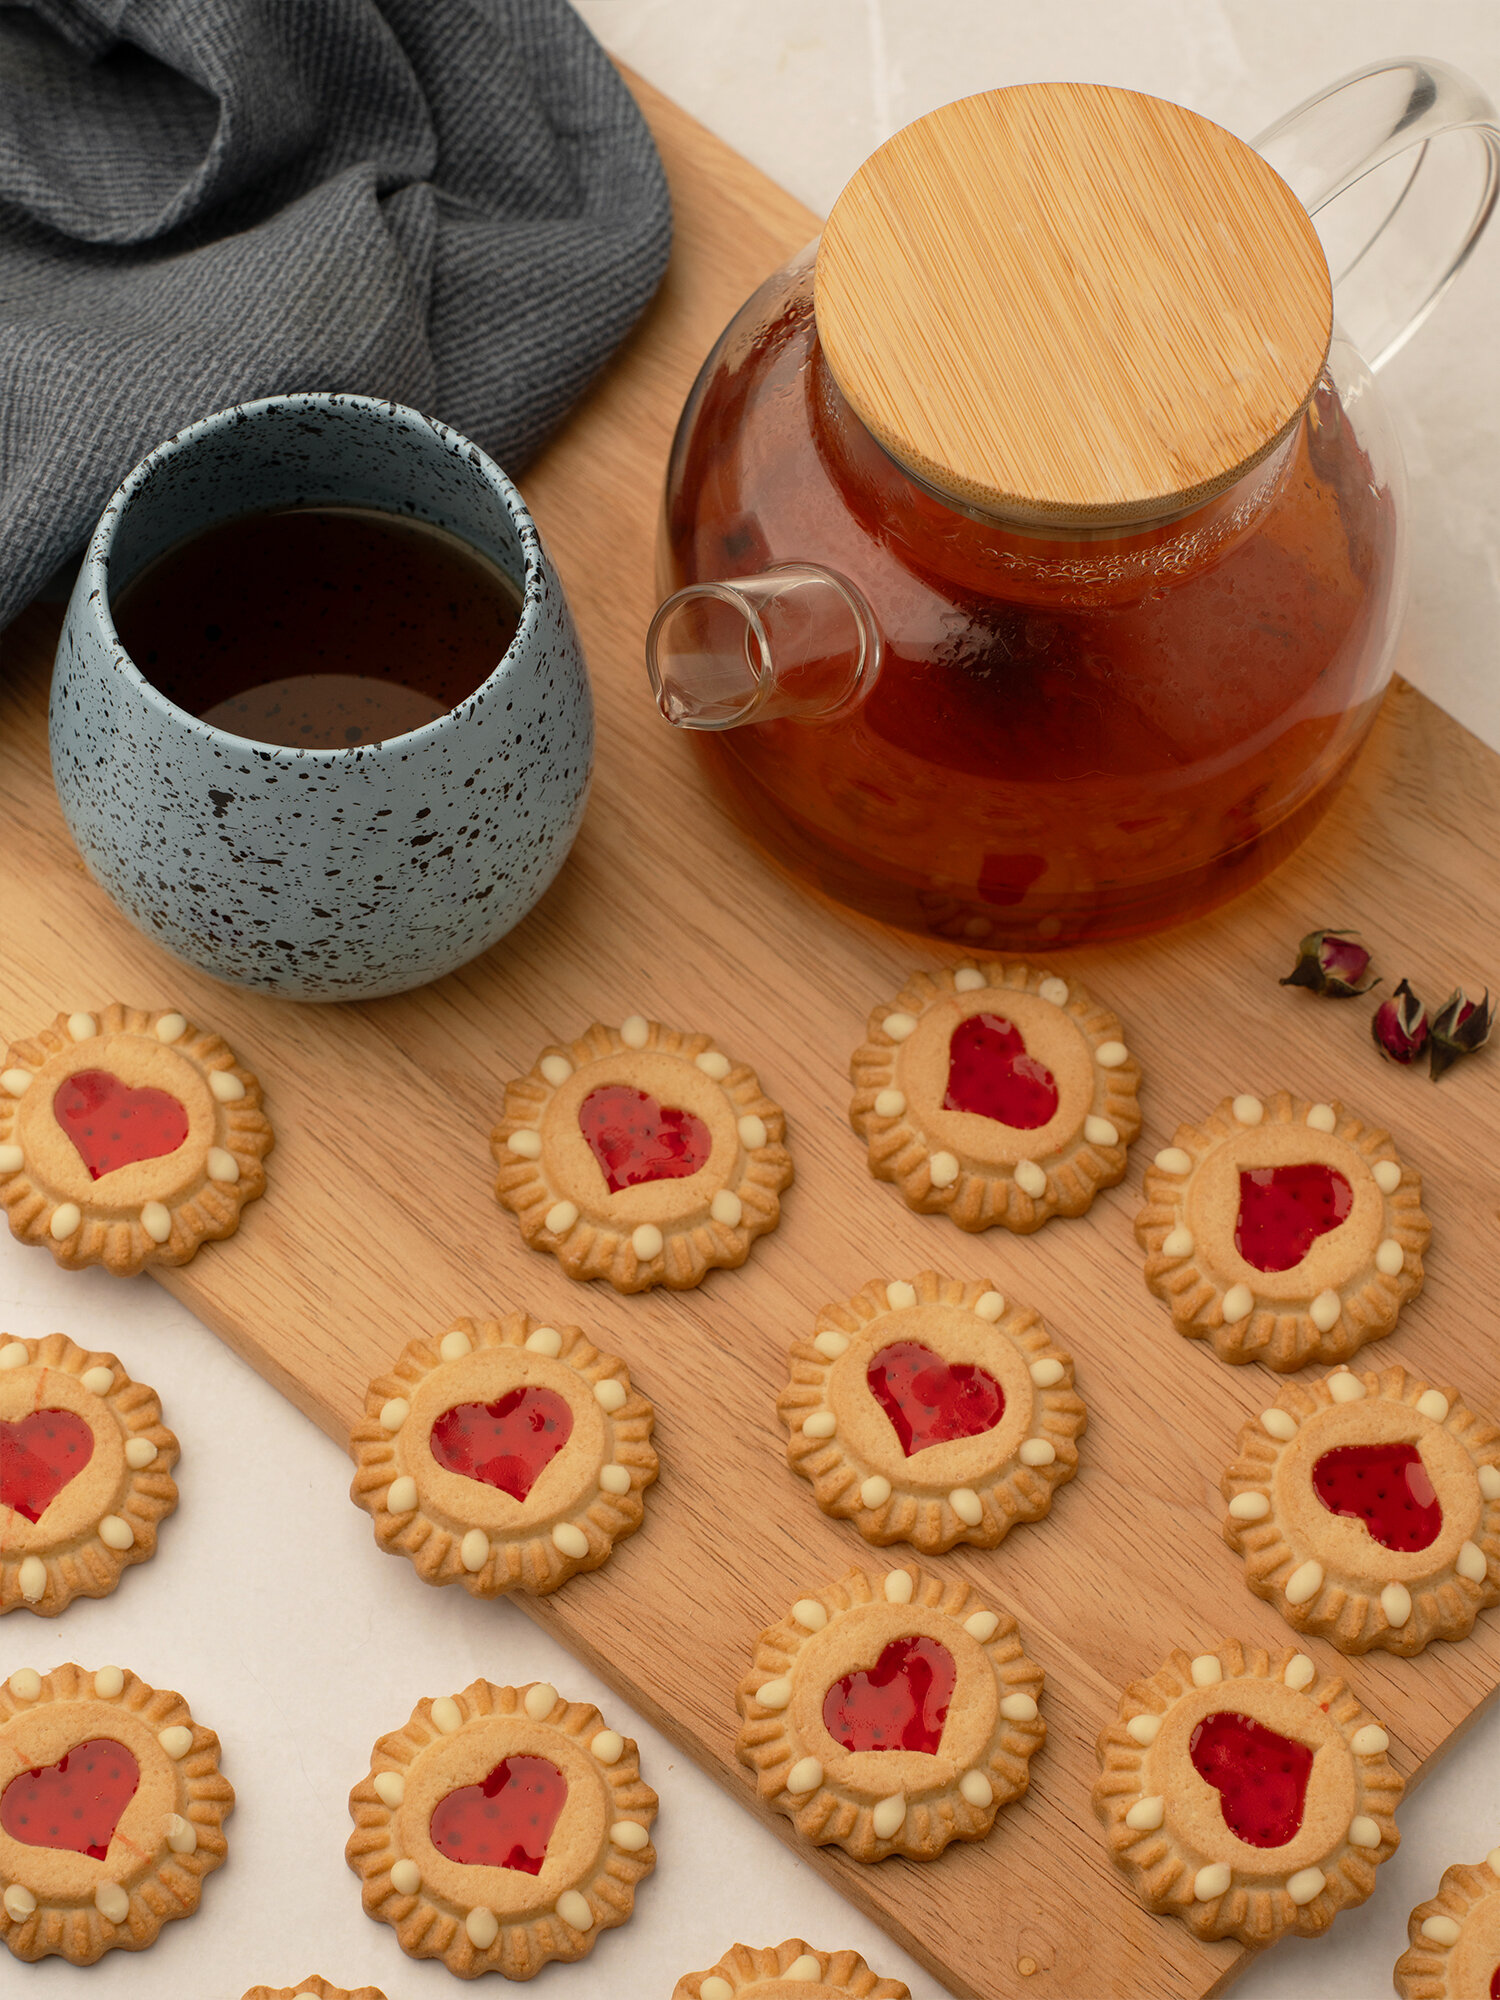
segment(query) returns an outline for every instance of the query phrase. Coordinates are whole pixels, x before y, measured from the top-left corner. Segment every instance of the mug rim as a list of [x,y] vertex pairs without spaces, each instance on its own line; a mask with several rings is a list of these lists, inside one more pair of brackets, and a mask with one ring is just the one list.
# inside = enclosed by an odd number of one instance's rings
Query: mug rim
[[[222,407],[190,423],[155,445],[124,477],[107,502],[90,537],[79,575],[79,589],[85,589],[119,666],[149,703],[211,740],[243,746],[274,762],[368,760],[394,745],[412,745],[464,719],[468,710],[506,672],[523,641],[535,638],[539,623],[543,560],[538,529],[516,485],[490,455],[457,429],[395,400],[331,391],[283,392]],[[470,456],[506,509],[520,541],[524,568],[520,614],[512,641],[485,679],[451,709],[414,729],[363,744],[297,747],[242,735],[204,721],[166,696],[138,667],[115,627],[110,599],[109,561],[120,522],[149,476],[177,452],[232,421],[258,417],[267,410],[291,407],[354,409],[402,418],[430,432],[448,449]],[[421,521],[423,515],[397,515]]]

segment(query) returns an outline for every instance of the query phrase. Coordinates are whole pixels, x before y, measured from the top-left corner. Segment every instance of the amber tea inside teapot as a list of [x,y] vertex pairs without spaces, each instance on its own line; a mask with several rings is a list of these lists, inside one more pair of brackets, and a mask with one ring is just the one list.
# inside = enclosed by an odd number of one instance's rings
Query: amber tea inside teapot
[[[1008,948],[1130,936],[1204,911],[1260,878],[1320,817],[1368,730],[1387,682],[1405,586],[1401,456],[1352,335],[1379,365],[1428,311],[1475,239],[1493,203],[1500,134],[1475,87],[1438,65],[1401,64],[1364,72],[1291,114],[1253,148],[1185,108],[1106,86],[1030,85],[982,93],[919,119],[883,146],[848,184],[819,242],[748,300],[704,365],[681,420],[670,463],[661,549],[664,601],[647,642],[658,706],[695,739],[740,815],[778,858],[843,901],[905,926]],[[1309,212],[1369,178],[1353,252],[1336,290]],[[1430,174],[1421,201],[1400,156],[1441,133],[1467,142],[1468,195]],[[1406,194],[1380,188],[1389,162]]]

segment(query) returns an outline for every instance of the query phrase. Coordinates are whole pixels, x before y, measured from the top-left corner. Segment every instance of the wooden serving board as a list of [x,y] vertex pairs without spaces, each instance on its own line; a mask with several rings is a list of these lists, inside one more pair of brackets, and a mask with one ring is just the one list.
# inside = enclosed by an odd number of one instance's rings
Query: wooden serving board
[[[1290,1089],[1368,1109],[1424,1173],[1435,1230],[1428,1287],[1381,1350],[1500,1408],[1495,1161],[1500,1158],[1500,1060],[1491,1052],[1433,1083],[1378,1062],[1368,1036],[1369,1003],[1326,1003],[1276,986],[1300,933],[1316,924],[1362,927],[1389,982],[1406,973],[1431,1000],[1498,971],[1493,916],[1500,903],[1498,760],[1405,685],[1397,682],[1355,779],[1304,853],[1228,911],[1164,938],[1066,961],[1118,1009],[1145,1067],[1145,1129],[1126,1185],[1030,1240],[969,1238],[871,1181],[845,1117],[847,1062],[871,1004],[949,953],[850,916],[788,883],[741,842],[648,698],[642,663],[660,485],[672,425],[697,364],[743,295],[816,229],[815,219],[672,105],[640,88],[674,183],[679,243],[664,290],[624,356],[524,482],[573,601],[596,681],[601,725],[596,793],[574,857],[539,909],[487,958],[423,992],[362,1006],[297,1006],[232,991],[181,967],[133,931],[84,872],[59,817],[47,768],[44,695],[58,615],[33,607],[0,639],[0,1042],[105,997],[183,1008],[219,1026],[265,1082],[278,1136],[267,1198],[250,1208],[238,1236],[161,1281],[340,1441],[367,1385],[415,1331],[438,1331],[452,1314],[518,1307],[585,1327],[623,1357],[658,1409],[662,1473],[643,1530],[605,1568],[527,1610],[757,1812],[752,1788],[733,1758],[733,1690],[759,1630],[805,1589],[879,1553],[821,1514],[785,1465],[774,1407],[790,1338],[867,1279],[939,1267],[1035,1304],[1074,1353],[1091,1418],[1079,1474],[1042,1524],[1015,1532],[1000,1550],[942,1559],[1016,1617],[1047,1675],[1048,1738],[1026,1799],[1003,1812],[990,1839],[927,1864],[854,1865],[832,1849],[807,1856],[958,1995],[1197,2000],[1226,1986],[1244,1957],[1141,1910],[1109,1867],[1089,1805],[1096,1737],[1124,1681],[1233,1632],[1275,1648],[1290,1636],[1221,1539],[1218,1480],[1243,1418],[1272,1400],[1275,1380],[1182,1340],[1144,1287],[1131,1229],[1143,1160],[1226,1091]],[[697,1293],[626,1298],[569,1284],[551,1258],[530,1254],[492,1198],[487,1133],[507,1076],[529,1065],[540,1043],[634,1011],[710,1030],[786,1105],[798,1174],[780,1226],[740,1272],[714,1274]],[[1372,1654],[1349,1677],[1390,1727],[1400,1768],[1414,1777],[1472,1720],[1500,1679],[1500,1618],[1485,1616],[1472,1639],[1407,1663]]]

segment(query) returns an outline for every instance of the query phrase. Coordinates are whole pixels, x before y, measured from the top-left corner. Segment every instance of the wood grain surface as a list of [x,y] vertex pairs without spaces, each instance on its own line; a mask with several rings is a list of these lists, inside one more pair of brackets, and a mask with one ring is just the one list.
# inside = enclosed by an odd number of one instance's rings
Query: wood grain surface
[[818,254],[815,297],[819,334],[833,375],[856,412],[897,459],[943,490],[1022,519],[1053,523],[1146,521],[1224,490],[1284,438],[1311,396],[1328,351],[1333,309],[1328,263],[1307,212],[1258,152],[1195,112],[1134,91],[1055,81],[985,91],[928,113],[889,139],[854,175],[833,206]]
[[[451,1315],[518,1308],[588,1328],[657,1403],[662,1470],[642,1533],[531,1613],[756,1811],[751,1784],[733,1760],[733,1690],[759,1630],[806,1588],[880,1555],[821,1514],[785,1465],[774,1407],[788,1344],[818,1309],[871,1278],[939,1268],[1035,1304],[1073,1354],[1091,1418],[1079,1473],[1042,1524],[1017,1530],[998,1551],[938,1558],[1016,1616],[1047,1677],[1048,1738],[1026,1799],[1002,1813],[991,1837],[925,1866],[898,1860],[864,1869],[829,1850],[807,1856],[959,1995],[1043,2000],[1199,2000],[1228,1983],[1242,1956],[1141,1911],[1110,1869],[1089,1806],[1095,1739],[1124,1681],[1232,1633],[1275,1647],[1290,1637],[1221,1539],[1218,1479],[1244,1417],[1273,1400],[1277,1382],[1181,1339],[1145,1288],[1131,1230],[1144,1160],[1226,1090],[1335,1096],[1383,1120],[1425,1177],[1434,1229],[1427,1289],[1373,1359],[1398,1358],[1500,1409],[1496,1161],[1500,1156],[1500,1061],[1491,1051],[1434,1084],[1379,1062],[1368,1037],[1369,1002],[1332,1003],[1276,986],[1298,935],[1315,924],[1361,926],[1389,982],[1406,973],[1430,1000],[1495,970],[1500,844],[1498,760],[1399,682],[1352,784],[1304,853],[1227,912],[1155,941],[1069,957],[1064,965],[1116,1005],[1145,1067],[1145,1129],[1128,1178],[1081,1221],[1053,1221],[1037,1237],[972,1239],[872,1182],[846,1118],[848,1061],[871,1003],[952,954],[850,916],[788,883],[743,844],[703,785],[689,747],[654,715],[641,663],[660,482],[672,424],[697,362],[746,291],[814,230],[814,219],[676,109],[642,89],[675,186],[679,245],[664,291],[623,358],[524,482],[571,595],[596,680],[601,723],[596,793],[575,855],[539,909],[485,959],[421,993],[359,1006],[299,1006],[227,989],[176,964],[131,929],[84,873],[54,803],[45,753],[45,688],[58,614],[33,607],[0,638],[0,1040],[111,996],[212,1021],[264,1080],[278,1136],[267,1197],[249,1209],[239,1235],[161,1280],[329,1433],[342,1440],[367,1383],[417,1330],[440,1330]],[[529,1254],[492,1197],[487,1132],[504,1084],[545,1041],[636,1010],[703,1029],[752,1063],[787,1110],[797,1173],[780,1226],[740,1272],[714,1273],[697,1293],[630,1298],[570,1285],[551,1258]],[[1406,1663],[1372,1655],[1349,1669],[1412,1777],[1451,1742],[1500,1681],[1500,1619],[1486,1614],[1471,1639]]]

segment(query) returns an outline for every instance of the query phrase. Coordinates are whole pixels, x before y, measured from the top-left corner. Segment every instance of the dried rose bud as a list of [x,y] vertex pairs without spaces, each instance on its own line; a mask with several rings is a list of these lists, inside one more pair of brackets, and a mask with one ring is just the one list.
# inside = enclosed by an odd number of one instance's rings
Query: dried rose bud
[[1459,987],[1444,1005],[1432,1023],[1429,1055],[1431,1076],[1435,1081],[1458,1057],[1477,1051],[1488,1041],[1493,1023],[1495,1010],[1487,989],[1481,1002],[1470,1001]]
[[1305,935],[1299,943],[1297,961],[1292,973],[1278,982],[1284,986],[1302,986],[1327,997],[1353,997],[1369,990],[1378,981],[1370,979],[1361,984],[1372,956],[1352,932],[1321,930]]
[[1417,1060],[1428,1043],[1429,1027],[1425,1007],[1403,977],[1392,996],[1377,1008],[1372,1018],[1372,1034],[1377,1047],[1385,1057],[1406,1066]]

